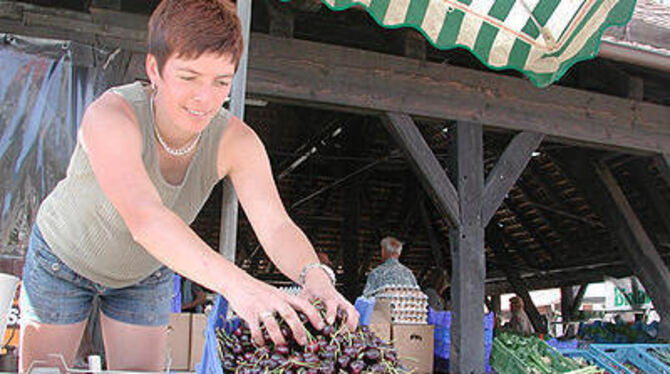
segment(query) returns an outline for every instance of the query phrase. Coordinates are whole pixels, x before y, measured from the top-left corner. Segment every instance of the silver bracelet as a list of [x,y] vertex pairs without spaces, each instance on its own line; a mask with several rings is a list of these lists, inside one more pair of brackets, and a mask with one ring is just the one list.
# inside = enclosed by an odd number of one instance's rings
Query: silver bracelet
[[319,263],[310,263],[303,268],[299,276],[298,282],[300,286],[304,287],[305,283],[305,279],[308,272],[312,269],[317,268],[321,268],[328,276],[331,281],[332,285],[335,285],[336,279],[335,274],[331,268],[323,264]]

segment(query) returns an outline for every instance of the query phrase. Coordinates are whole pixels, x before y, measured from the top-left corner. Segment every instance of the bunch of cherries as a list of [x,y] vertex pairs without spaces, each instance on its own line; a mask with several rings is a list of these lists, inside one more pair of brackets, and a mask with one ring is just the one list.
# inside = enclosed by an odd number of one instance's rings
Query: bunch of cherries
[[[280,328],[287,344],[279,346],[271,344],[260,347],[254,345],[248,328],[244,322],[240,323],[239,327],[228,333],[222,328],[217,331],[220,357],[224,373],[234,373],[251,374],[258,373],[277,374],[281,373],[288,374],[297,373],[312,374],[351,373],[355,374],[368,373],[384,373],[403,374],[411,372],[399,362],[395,348],[375,335],[367,326],[360,326],[353,333],[345,326],[346,314],[339,310],[335,322],[319,331],[312,327],[305,315],[299,312],[298,315],[305,326],[308,343],[304,346],[298,344],[292,336],[291,330],[284,321],[280,321]],[[325,311],[322,303],[318,301],[314,303],[325,322]],[[265,340],[270,341],[265,330],[263,333]]]

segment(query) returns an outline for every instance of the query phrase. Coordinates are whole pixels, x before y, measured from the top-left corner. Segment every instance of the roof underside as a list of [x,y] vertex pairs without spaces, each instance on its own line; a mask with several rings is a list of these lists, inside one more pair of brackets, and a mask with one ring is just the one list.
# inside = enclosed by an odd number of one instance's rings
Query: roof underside
[[[317,249],[328,254],[343,278],[354,274],[362,282],[368,270],[380,263],[378,241],[387,234],[397,236],[406,243],[401,259],[422,281],[436,265],[437,251],[442,253],[449,269],[449,226],[426,195],[408,163],[377,117],[332,111],[313,107],[288,105],[270,100],[265,106],[247,106],[245,119],[258,133],[266,145],[283,200],[291,216],[305,232]],[[575,182],[565,161],[582,151],[584,163],[603,162],[611,169],[658,251],[667,263],[670,256],[670,187],[659,171],[658,159],[637,153],[626,154],[619,150],[587,149],[573,144],[557,143],[553,139],[542,144],[490,223],[489,228],[501,234],[502,242],[487,243],[487,285],[490,293],[509,290],[500,259],[504,256],[533,289],[602,280],[604,275],[617,276],[629,275],[633,272],[622,260],[619,249],[621,242],[593,211],[582,186]],[[382,29],[362,11],[330,12],[319,1],[295,0],[289,3],[255,0],[252,25],[253,32],[291,33],[291,37],[405,56],[409,46],[416,51],[417,45],[406,31]],[[622,97],[630,97],[633,81],[642,82],[641,100],[670,106],[670,78],[667,73],[603,59],[578,63],[557,84]],[[279,284],[288,282],[270,263],[262,251],[245,216],[241,210],[237,244],[237,263],[257,277]],[[445,169],[450,170],[453,122],[417,120],[417,126]],[[214,248],[218,247],[222,188],[218,186],[192,226]],[[418,50],[425,48],[426,61],[486,70],[473,56],[461,50],[438,51],[424,41],[418,41]],[[485,124],[485,170],[490,171],[514,134]],[[635,27],[656,45],[670,42],[667,38],[669,25],[656,22],[645,10],[656,5],[647,0],[638,2],[643,18]],[[133,0],[93,1],[93,5],[116,4],[116,10],[147,15],[159,1],[138,2]],[[92,2],[33,0],[33,4],[87,10]],[[631,39],[622,29],[608,33],[618,40]],[[287,26],[276,21],[289,13],[294,21]],[[497,73],[521,77],[515,71]],[[436,239],[431,246],[430,234]]]

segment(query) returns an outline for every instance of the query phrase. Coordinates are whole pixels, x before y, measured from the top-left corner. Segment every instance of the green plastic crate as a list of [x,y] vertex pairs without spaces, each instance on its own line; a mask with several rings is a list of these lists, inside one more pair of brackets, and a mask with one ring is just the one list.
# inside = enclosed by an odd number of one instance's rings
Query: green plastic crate
[[564,356],[541,340],[534,337],[523,337],[507,333],[502,333],[494,339],[490,358],[491,366],[494,370],[500,374],[591,374],[602,373],[602,370],[594,366],[588,366],[584,367],[577,362]]

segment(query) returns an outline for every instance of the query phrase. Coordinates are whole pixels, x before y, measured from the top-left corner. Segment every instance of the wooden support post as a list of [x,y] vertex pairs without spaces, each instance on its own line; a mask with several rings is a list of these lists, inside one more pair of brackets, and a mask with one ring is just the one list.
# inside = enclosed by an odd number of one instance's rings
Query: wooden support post
[[573,305],[575,295],[574,291],[573,286],[566,286],[560,288],[561,298],[561,315],[564,322],[571,320],[571,309]]
[[427,193],[435,203],[441,214],[449,220],[451,224],[456,224],[460,221],[458,193],[449,179],[446,173],[409,115],[401,113],[386,113],[381,119],[387,129],[404,152]]
[[564,172],[572,177],[578,185],[582,187],[592,208],[612,231],[615,241],[619,243],[622,256],[631,267],[645,288],[661,318],[661,335],[670,336],[670,272],[655,247],[618,184],[613,174],[605,165],[599,164],[594,169],[589,161],[588,155],[583,153],[576,154],[572,150],[570,155],[556,161],[563,166]]
[[358,234],[360,225],[361,206],[360,205],[360,188],[358,183],[347,187],[347,193],[345,194],[347,202],[346,218],[342,225],[341,243],[340,253],[342,254],[343,268],[352,270],[345,272],[343,294],[348,300],[353,301],[361,292],[358,272],[354,271],[357,267],[359,263],[359,238]]
[[483,152],[483,136],[481,124],[459,122],[456,126],[456,175],[459,200],[457,225],[452,226],[450,233],[451,240],[452,278],[451,288],[452,310],[450,367],[451,373],[485,373],[483,310],[485,275],[484,229],[482,223],[482,198],[484,187]]
[[617,234],[624,240],[624,247],[628,256],[633,262],[638,271],[637,275],[651,299],[662,320],[664,327],[662,332],[666,337],[670,336],[670,294],[670,271],[664,262],[626,198],[610,170],[604,165],[598,165],[596,169],[599,176],[609,193],[609,197],[613,200],[614,208],[608,212],[615,225]]
[[493,311],[495,317],[497,318],[501,313],[501,306],[502,301],[501,296],[500,294],[495,294],[491,296],[492,302],[492,313]]
[[649,198],[652,207],[656,212],[664,227],[662,228],[668,233],[670,233],[670,203],[665,195],[656,187],[654,178],[648,171],[646,162],[640,160],[632,163],[627,170],[631,173],[632,181],[637,189],[645,196]]
[[486,226],[502,202],[505,196],[510,190],[521,174],[530,160],[533,152],[538,148],[544,137],[543,134],[525,131],[515,136],[507,147],[492,171],[489,174],[486,179],[486,185],[484,191],[484,200],[482,204],[482,224]]
[[656,156],[655,161],[656,165],[659,170],[661,176],[665,181],[666,183],[670,185],[670,154],[667,153]]
[[588,287],[588,283],[581,284],[573,300],[573,305],[571,306],[570,315],[573,316],[578,312],[583,300],[585,294]]
[[[219,241],[219,251],[229,260],[235,262],[236,249],[238,216],[238,200],[233,185],[227,177],[223,187],[222,205]],[[244,107],[246,87],[248,52],[248,43],[244,43],[244,50],[239,65],[238,70],[234,78],[232,87],[230,109],[231,113],[241,119],[244,119]],[[242,31],[245,41],[249,40],[252,0],[240,2],[237,7],[237,12],[242,24]]]

